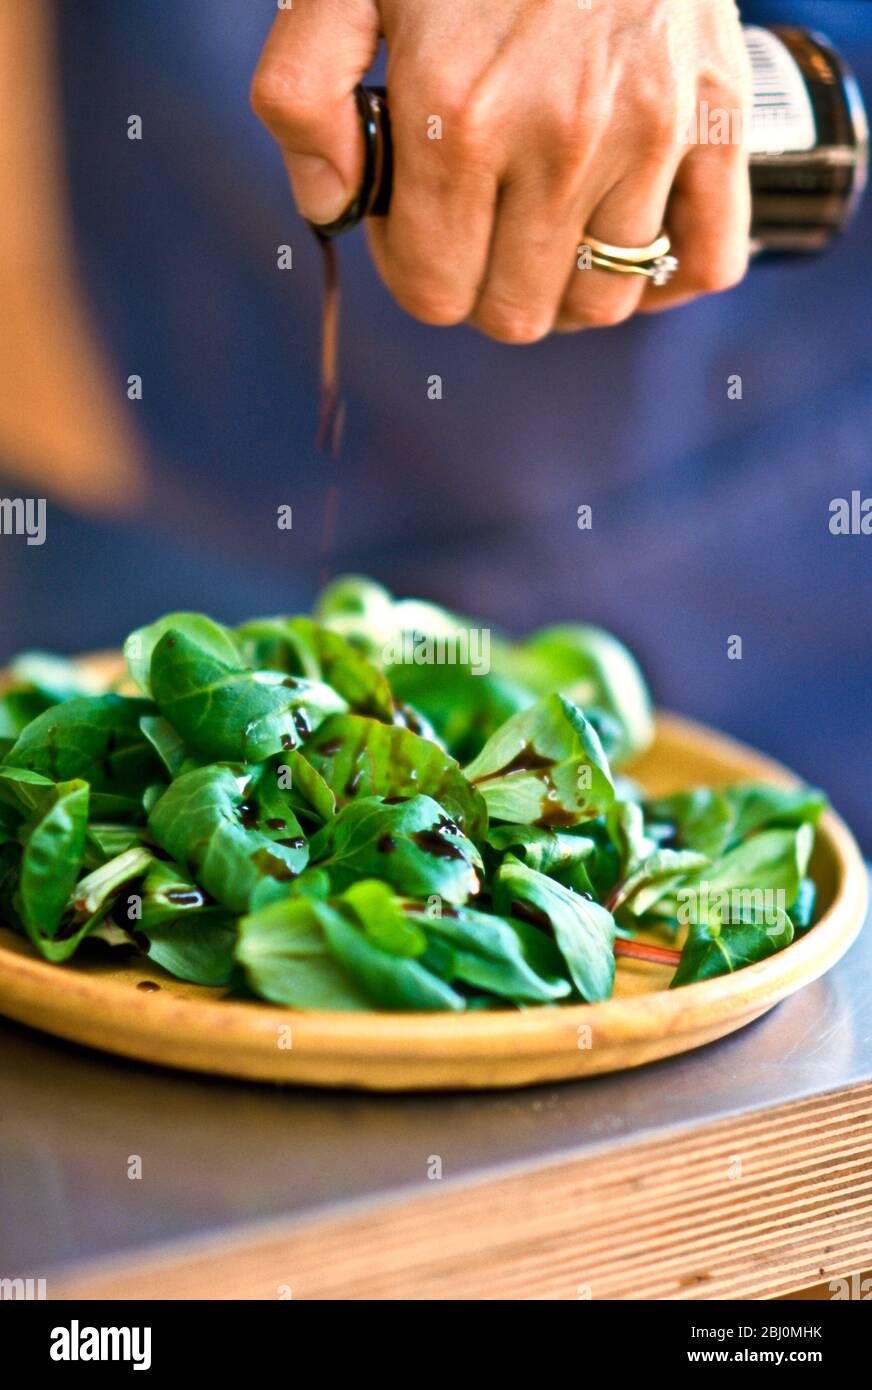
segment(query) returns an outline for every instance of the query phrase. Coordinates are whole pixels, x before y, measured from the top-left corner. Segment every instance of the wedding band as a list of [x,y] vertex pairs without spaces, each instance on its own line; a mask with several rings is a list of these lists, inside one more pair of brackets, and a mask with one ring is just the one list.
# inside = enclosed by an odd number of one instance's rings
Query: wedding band
[[671,243],[668,234],[664,230],[656,239],[647,245],[639,247],[623,247],[606,243],[592,236],[585,236],[584,244],[588,245],[592,252],[604,258],[623,263],[633,263],[646,262],[664,256],[671,251]]
[[643,275],[650,279],[655,286],[665,285],[678,268],[680,261],[671,253],[671,240],[664,230],[659,236],[647,245],[639,247],[623,247],[606,243],[588,235],[579,247],[579,255],[586,248],[590,253],[591,262],[594,266],[614,273]]

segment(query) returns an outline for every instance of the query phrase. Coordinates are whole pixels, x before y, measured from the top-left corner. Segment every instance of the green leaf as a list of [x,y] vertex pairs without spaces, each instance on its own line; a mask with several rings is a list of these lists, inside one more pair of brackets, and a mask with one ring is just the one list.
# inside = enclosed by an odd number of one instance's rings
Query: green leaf
[[[371,1000],[337,959],[326,941],[321,918],[316,911],[314,899],[295,897],[272,903],[240,920],[235,957],[244,970],[247,982],[256,995],[277,1004],[304,1010],[367,1010],[372,1007]],[[325,914],[332,911],[325,903],[320,905]]]
[[584,835],[567,831],[560,831],[528,825],[499,825],[491,828],[487,836],[487,843],[499,853],[510,851],[527,866],[547,875],[559,875],[574,868],[593,854],[596,848],[595,841]]
[[618,855],[605,830],[604,817],[573,830],[557,831],[535,826],[496,826],[491,828],[487,838],[488,844],[500,854],[509,850],[526,866],[548,875],[584,896],[603,901],[616,884],[618,873]]
[[710,899],[714,896],[741,890],[784,894],[784,903],[790,904],[796,899],[801,881],[805,874],[814,838],[812,825],[803,824],[795,828],[765,830],[753,835],[693,878],[686,881],[684,890],[704,881]]
[[142,845],[144,832],[142,828],[129,825],[91,821],[86,834],[85,865],[90,871],[99,868],[127,850],[138,848]]
[[282,765],[287,767],[289,775],[289,798],[297,811],[311,818],[328,821],[336,814],[337,807],[335,795],[323,776],[311,765],[303,754],[297,750],[283,756]]
[[549,695],[529,709],[512,717],[488,742],[475,760],[464,770],[467,778],[482,791],[492,818],[553,828],[570,826],[602,814],[612,803],[614,792],[609,767],[597,736],[580,711],[561,695]]
[[283,845],[257,829],[247,829],[243,822],[246,796],[253,782],[249,775],[236,776],[229,767],[211,765],[184,773],[163,793],[149,816],[149,827],[156,841],[173,859],[188,867],[207,892],[231,911],[246,912],[254,888],[263,877],[287,883],[306,866],[307,852],[305,845]]
[[252,777],[245,803],[241,810],[243,822],[247,829],[259,832],[275,843],[293,850],[301,857],[300,870],[306,865],[308,854],[305,837],[293,809],[291,791],[284,788],[281,770],[282,764],[267,763],[253,770]]
[[811,878],[806,877],[801,880],[796,898],[788,910],[789,915],[797,934],[801,934],[810,928],[814,920],[817,895],[817,887]]
[[62,960],[70,955],[84,937],[92,934],[114,906],[123,889],[142,877],[153,860],[151,852],[140,844],[124,850],[80,879],[75,885],[67,902],[60,929],[53,945],[56,952],[59,947],[64,954],[51,957]]
[[397,802],[376,797],[362,797],[343,808],[310,842],[311,861],[328,870],[334,888],[339,892],[361,878],[379,878],[393,885],[399,892],[415,897],[434,895],[457,905],[479,890],[480,881],[476,870],[482,866],[477,850],[432,798],[421,795]]
[[769,956],[789,945],[793,938],[793,927],[786,912],[772,912],[770,923],[744,918],[732,924],[704,923],[691,925],[676,972],[670,984],[672,988],[732,972]]
[[672,828],[674,843],[671,847],[696,851],[710,858],[716,858],[726,847],[732,831],[734,816],[727,795],[718,790],[702,787],[668,796],[647,801],[644,807],[647,823],[661,823]]
[[601,906],[548,877],[524,865],[508,855],[494,877],[493,891],[494,907],[502,914],[531,921],[536,926],[550,927],[577,989],[583,998],[591,1002],[611,997],[614,981],[614,953],[615,925],[611,913]]
[[5,692],[0,699],[0,756],[4,756],[11,748],[19,736],[31,721],[56,702],[35,691],[13,689]]
[[549,1003],[567,996],[572,990],[564,969],[562,956],[551,936],[533,926],[464,907],[432,916],[418,905],[407,904],[408,916],[420,923],[430,938],[442,942],[450,950],[450,982],[457,981],[520,1004]]
[[30,815],[54,801],[55,784],[52,779],[27,769],[1,765],[0,770],[0,801],[24,815]]
[[67,904],[69,910],[83,917],[93,917],[109,905],[121,888],[146,874],[147,870],[159,862],[153,859],[152,851],[140,844],[125,849],[78,881]]
[[468,665],[419,665],[404,663],[391,665],[389,671],[391,686],[397,699],[422,711],[455,757],[461,760],[471,759],[478,754],[486,741],[513,715],[531,706],[536,698],[529,690],[505,676],[491,673],[474,674]]
[[371,879],[352,884],[342,896],[341,901],[349,906],[359,920],[371,942],[392,954],[414,957],[423,955],[427,947],[427,939],[424,932],[409,921],[403,913],[399,900],[383,882]]
[[673,891],[691,874],[696,876],[709,862],[706,857],[693,851],[681,851],[665,849],[656,851],[641,863],[636,868],[611,896],[608,902],[613,912],[626,907],[637,917],[649,911],[664,897]]
[[319,667],[320,679],[333,688],[347,703],[350,709],[360,714],[390,723],[394,716],[394,699],[386,676],[375,666],[371,660],[339,634],[317,624],[304,616],[289,620],[288,627],[314,652]]
[[634,801],[622,799],[611,806],[606,815],[607,832],[618,852],[620,871],[624,877],[629,877],[637,868],[654,854],[658,847],[656,841],[645,833],[643,809]]
[[169,774],[171,778],[177,776],[187,764],[194,763],[183,741],[170,722],[161,715],[148,714],[141,717],[140,727],[144,736],[152,746]]
[[152,926],[172,920],[188,919],[196,912],[207,906],[208,898],[189,871],[176,862],[152,858],[142,884],[141,914],[135,925],[147,933]]
[[177,631],[169,630],[159,640],[152,655],[151,680],[157,705],[195,754],[215,760],[254,762],[297,747],[327,715],[345,710],[345,702],[329,686],[270,671],[253,671],[230,667]]
[[363,797],[379,796],[384,797],[427,795],[439,802],[470,838],[480,839],[486,823],[487,811],[484,799],[469,783],[454,759],[437,745],[405,729],[356,715],[340,715],[328,719],[308,743],[305,756],[328,784],[340,804]]
[[314,615],[317,622],[346,637],[370,655],[378,654],[394,629],[395,624],[393,599],[389,591],[382,586],[364,577],[352,575],[337,578],[324,588],[318,599]]
[[392,1010],[443,1010],[462,1011],[465,1007],[464,998],[416,959],[390,952],[377,945],[366,932],[357,928],[329,906],[316,900],[309,900],[323,928],[326,939],[333,954],[377,1007]]
[[33,942],[45,957],[54,961],[66,959],[76,948],[80,935],[61,941],[53,941],[82,867],[89,802],[89,785],[80,780],[58,783],[54,790],[54,796],[44,811],[22,827],[21,838],[23,846],[17,886],[16,903],[21,922]]
[[124,645],[124,656],[132,679],[145,695],[151,696],[150,669],[154,650],[165,634],[170,631],[176,632],[221,663],[232,667],[242,664],[239,647],[230,630],[201,613],[191,612],[174,612],[166,615],[152,623],[131,633]]
[[625,646],[611,634],[593,626],[581,624],[567,624],[550,627],[536,634],[513,653],[512,667],[517,676],[539,694],[558,691],[579,707],[601,709],[614,718],[624,734],[614,755],[616,764],[644,750],[653,738],[653,713],[647,686],[638,664]]
[[297,876],[287,883],[279,883],[270,879],[263,879],[255,886],[250,899],[249,912],[252,913],[278,900],[296,896],[315,897],[326,900],[330,897],[331,889],[330,876],[326,870],[310,866],[305,869]]
[[160,777],[161,768],[153,749],[140,729],[140,718],[154,709],[147,700],[107,694],[99,696],[81,697],[52,707],[32,721],[22,733],[4,760],[5,766],[36,772],[58,783],[84,777],[89,781],[93,792],[106,794],[120,812],[137,807],[143,785]]
[[827,803],[825,793],[809,787],[785,788],[763,784],[736,784],[726,789],[724,794],[733,812],[734,822],[731,833],[731,843],[735,844],[764,828],[796,826],[805,823],[815,826]]
[[238,627],[234,634],[240,648],[244,666],[260,669],[267,669],[292,675],[299,675],[311,680],[321,680],[321,665],[314,650],[292,624],[292,620],[286,617],[276,616],[249,620]]
[[175,977],[203,986],[222,987],[229,984],[235,968],[234,952],[237,938],[236,919],[221,908],[214,907],[201,909],[182,917],[169,918],[142,928],[148,939],[148,957]]

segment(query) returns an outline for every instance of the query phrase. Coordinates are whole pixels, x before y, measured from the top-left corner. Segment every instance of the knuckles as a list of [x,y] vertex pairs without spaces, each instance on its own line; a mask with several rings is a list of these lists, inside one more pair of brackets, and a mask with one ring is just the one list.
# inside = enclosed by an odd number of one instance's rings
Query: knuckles
[[552,315],[533,314],[521,307],[485,298],[476,311],[474,318],[475,325],[488,336],[502,343],[513,345],[528,345],[541,340],[547,336],[553,324]]
[[590,328],[606,328],[613,327],[627,320],[635,310],[635,300],[631,303],[619,302],[598,304],[590,306],[581,313],[579,322],[585,327]]
[[271,132],[280,131],[292,126],[302,128],[315,125],[323,116],[323,95],[311,73],[304,68],[289,68],[272,64],[261,64],[255,72],[250,89],[250,103],[256,115]]
[[417,283],[412,285],[393,279],[389,287],[393,296],[404,310],[420,322],[433,326],[454,326],[466,321],[472,305],[449,293],[443,293],[435,288],[430,289]]
[[554,103],[543,108],[538,114],[539,140],[545,167],[554,174],[573,168],[577,169],[589,157],[591,146],[604,126],[604,114],[595,109],[564,106]]
[[746,250],[742,249],[731,252],[727,250],[720,254],[714,254],[709,259],[682,266],[682,285],[693,293],[702,294],[711,294],[723,292],[736,286],[744,277],[748,267],[748,256]]
[[625,131],[631,142],[634,159],[638,164],[645,165],[657,164],[669,158],[680,144],[686,121],[684,106],[676,92],[671,91],[658,96],[650,94],[635,103],[631,115],[632,125]]
[[502,130],[500,113],[493,95],[485,89],[472,90],[455,87],[434,96],[428,109],[440,115],[443,123],[445,150],[465,163],[480,166],[492,162]]
[[561,312],[561,324],[566,327],[583,328],[607,328],[616,326],[631,317],[638,304],[638,292],[608,295],[598,299],[585,298],[574,301],[570,299]]
[[711,109],[718,108],[730,111],[737,110],[741,111],[746,110],[750,99],[751,89],[749,73],[746,67],[740,69],[737,65],[723,65],[704,70],[699,76],[697,82],[697,100],[706,102]]

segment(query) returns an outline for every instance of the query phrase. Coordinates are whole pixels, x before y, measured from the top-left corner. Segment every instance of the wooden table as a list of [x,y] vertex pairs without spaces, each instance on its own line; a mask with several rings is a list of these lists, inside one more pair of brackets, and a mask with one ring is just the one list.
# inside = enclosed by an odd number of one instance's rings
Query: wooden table
[[288,1090],[151,1070],[67,1045],[0,1021],[0,1277],[46,1277],[48,1296],[179,1298],[620,1298],[677,1299],[768,1298],[872,1266],[872,929],[867,929],[836,969],[737,1035],[690,1054],[619,1075],[515,1092],[398,1097]]

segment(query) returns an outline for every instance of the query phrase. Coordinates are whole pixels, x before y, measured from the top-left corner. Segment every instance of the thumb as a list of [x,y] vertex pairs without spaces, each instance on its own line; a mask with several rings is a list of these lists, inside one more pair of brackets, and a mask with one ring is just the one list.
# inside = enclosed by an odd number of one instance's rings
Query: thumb
[[292,9],[281,10],[274,23],[253,78],[251,98],[254,109],[281,147],[299,212],[314,223],[327,223],[339,217],[358,191],[363,169],[363,146],[354,89],[372,62],[378,45],[379,21],[374,0],[296,0]]

